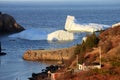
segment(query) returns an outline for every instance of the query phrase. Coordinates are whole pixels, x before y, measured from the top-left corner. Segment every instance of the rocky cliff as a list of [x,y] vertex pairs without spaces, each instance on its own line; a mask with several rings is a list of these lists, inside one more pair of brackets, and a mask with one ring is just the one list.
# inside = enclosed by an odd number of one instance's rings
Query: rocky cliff
[[120,45],[120,25],[117,25],[117,26],[110,28],[107,30],[101,33],[99,37],[100,39],[99,46],[101,46],[103,55],[105,53],[110,53],[110,51]]
[[11,16],[7,14],[2,14],[0,11],[0,34],[7,34],[19,32],[24,30],[24,28],[16,22],[14,18]]
[[50,50],[29,50],[24,53],[23,58],[23,59],[28,60],[36,61],[43,60],[63,60],[61,59],[67,60],[72,57],[74,53],[74,48],[76,47],[71,47],[69,48],[60,49]]
[[[120,80],[120,75],[119,77],[120,73],[120,22],[119,24],[115,24],[110,28],[104,31],[99,35],[99,39],[100,39],[97,47],[91,51],[89,53],[89,51],[83,54],[85,54],[85,61],[88,62],[99,62],[101,61],[102,66],[101,69],[93,69],[86,71],[82,71],[75,73],[74,74],[69,76],[68,78],[64,79],[61,80]],[[101,60],[100,58],[100,54],[99,56],[100,50],[101,52]],[[100,49],[99,51],[100,46],[101,48],[101,50]]]

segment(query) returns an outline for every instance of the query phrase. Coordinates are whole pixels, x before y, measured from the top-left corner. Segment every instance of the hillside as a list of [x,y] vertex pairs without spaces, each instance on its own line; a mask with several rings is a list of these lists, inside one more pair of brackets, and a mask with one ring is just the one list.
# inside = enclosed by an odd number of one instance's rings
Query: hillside
[[[87,64],[89,64],[93,62],[100,62],[100,54],[99,54],[101,51],[101,60],[102,68],[100,69],[93,69],[86,71],[81,71],[77,73],[75,73],[71,76],[70,76],[66,79],[64,80],[120,80],[120,75],[119,77],[120,73],[120,25],[116,25],[118,26],[112,27],[100,33],[98,42],[95,46],[94,44],[93,46],[88,48],[89,47],[84,46],[83,42],[80,47],[82,46],[83,47],[88,49],[83,50],[85,51],[80,50],[79,53],[77,53],[79,56],[79,63],[83,63],[83,62]],[[85,45],[87,42],[86,40]],[[94,41],[96,41],[95,39]],[[76,48],[78,48],[77,46]]]
[[[64,59],[65,60],[65,58],[68,57],[68,55],[66,56],[66,53],[69,53],[69,56],[70,56],[68,60],[67,58],[67,61],[64,61],[64,65],[63,68],[60,69],[54,73],[52,73],[57,75],[56,80],[120,80],[120,44],[120,25],[117,25],[117,26],[110,28],[104,31],[101,31],[99,35],[97,37],[95,32],[91,35],[87,35],[87,39],[80,44],[79,44],[74,47],[68,48],[69,49],[64,49],[50,50],[37,50],[27,51],[24,55],[24,59],[31,60],[36,60],[37,57],[37,55],[39,59],[48,60],[56,60],[56,58],[60,60],[61,60],[61,51],[63,55],[62,56]],[[76,63],[83,64],[84,62],[84,66],[94,65],[91,63],[100,63],[102,64],[100,69],[94,68],[95,69],[82,70],[84,71],[78,70],[77,65]],[[35,76],[31,76],[33,77],[29,79],[31,80],[40,80],[42,79],[40,78],[45,76],[43,74],[43,73],[37,73],[37,75]],[[51,80],[52,77],[45,77],[46,78],[41,80],[50,80]],[[70,74],[67,74],[70,68],[71,71]],[[79,57],[77,57],[75,59],[75,55]],[[38,56],[42,55],[42,57],[40,57]],[[54,56],[53,57],[53,52],[54,52]],[[74,56],[72,59],[71,56]],[[71,53],[73,54],[71,55],[70,55]],[[76,69],[77,71],[77,72],[75,71]],[[47,72],[46,75],[48,75]],[[44,56],[45,54],[45,58]],[[101,58],[100,56],[101,54]],[[64,76],[63,74],[64,72]],[[58,75],[59,73],[59,77]]]

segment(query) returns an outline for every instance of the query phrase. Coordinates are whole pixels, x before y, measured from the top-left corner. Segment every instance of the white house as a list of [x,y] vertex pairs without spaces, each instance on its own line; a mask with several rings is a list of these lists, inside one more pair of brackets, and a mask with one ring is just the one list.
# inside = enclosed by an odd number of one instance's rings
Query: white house
[[82,64],[78,64],[78,69],[81,70],[85,70],[83,71],[87,70],[92,69],[98,68],[96,69],[101,69],[101,65],[98,63],[99,64],[93,63],[90,65],[85,65],[84,63]]

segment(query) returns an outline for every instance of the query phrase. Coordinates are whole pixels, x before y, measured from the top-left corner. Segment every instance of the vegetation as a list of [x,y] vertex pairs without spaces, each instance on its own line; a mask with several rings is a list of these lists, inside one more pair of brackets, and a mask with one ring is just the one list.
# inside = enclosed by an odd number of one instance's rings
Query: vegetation
[[98,42],[99,42],[99,38],[97,37],[95,33],[91,34],[93,35],[88,35],[86,40],[85,45],[86,49],[90,49],[97,46]]
[[92,35],[88,35],[86,41],[83,41],[82,44],[78,44],[75,49],[75,54],[81,54],[88,50],[93,49],[91,48],[96,47],[99,41],[99,39],[94,32]]
[[99,39],[94,32],[92,35],[87,35],[87,37],[86,41],[83,41],[82,44],[78,44],[75,49],[74,53],[78,55],[79,55],[79,60],[80,58],[79,63],[83,63],[85,61],[84,57],[83,57],[85,52],[89,51],[94,47],[96,47],[99,41]]
[[115,56],[112,56],[109,60],[109,61],[113,67],[120,67],[120,54],[119,54]]
[[[88,36],[87,40],[81,44],[78,44],[75,50],[75,52],[78,56],[79,54],[79,60],[80,58],[79,63],[86,62],[84,63],[88,63],[91,62],[90,60],[95,58],[95,60],[92,60],[92,61],[93,62],[97,61],[96,62],[98,61],[100,57],[98,56],[94,57],[96,56],[95,55],[99,53],[99,47],[101,47],[101,58],[102,68],[100,69],[93,69],[86,71],[82,71],[73,75],[72,79],[68,79],[71,80],[120,80],[120,75],[119,77],[120,73],[120,26],[112,28],[111,28],[104,31],[101,31],[101,34],[99,35],[99,39],[97,38],[95,34],[89,35]],[[97,47],[96,49],[92,50],[93,47]],[[100,42],[99,40],[100,38]],[[98,43],[99,41],[99,45]]]
[[99,74],[112,74],[113,71],[111,70],[103,69],[99,70],[101,69],[93,69],[93,71]]
[[112,66],[116,67],[120,67],[120,61],[113,61],[111,62]]

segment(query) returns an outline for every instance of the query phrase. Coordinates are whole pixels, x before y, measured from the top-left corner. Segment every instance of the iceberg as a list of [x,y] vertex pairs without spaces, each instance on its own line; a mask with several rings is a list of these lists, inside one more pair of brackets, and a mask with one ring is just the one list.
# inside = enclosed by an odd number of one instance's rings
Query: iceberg
[[65,30],[70,31],[83,32],[93,32],[102,30],[108,27],[111,27],[107,25],[93,23],[85,24],[79,24],[75,18],[76,17],[68,15],[66,21],[65,26]]
[[[33,40],[47,40],[52,41],[56,40],[61,41],[70,41],[74,39],[76,39],[77,36],[72,33],[72,31],[83,32],[92,32],[102,30],[109,27],[108,25],[97,24],[93,23],[85,24],[79,24],[75,18],[74,16],[69,16],[68,14],[65,25],[65,30],[59,30],[55,31],[47,30],[47,31],[44,29],[28,29],[16,34],[11,35],[8,37],[13,37],[22,39]],[[85,40],[86,40],[86,38],[82,39]],[[65,31],[66,30],[68,31]]]
[[113,23],[112,28],[119,26],[120,26],[120,21],[119,23],[114,24]]
[[74,38],[74,34],[67,31],[62,30],[58,30],[49,34],[48,35],[47,40],[54,41],[52,40],[64,41],[73,40]]

